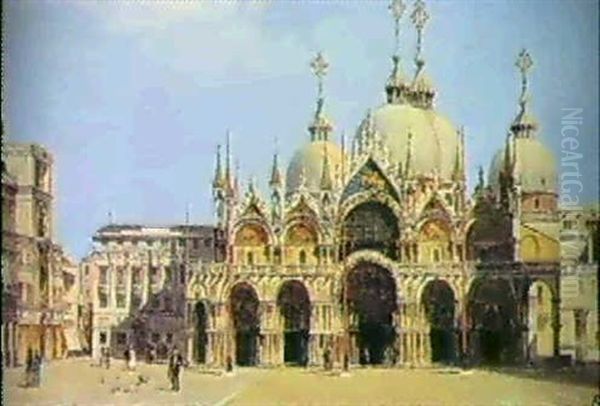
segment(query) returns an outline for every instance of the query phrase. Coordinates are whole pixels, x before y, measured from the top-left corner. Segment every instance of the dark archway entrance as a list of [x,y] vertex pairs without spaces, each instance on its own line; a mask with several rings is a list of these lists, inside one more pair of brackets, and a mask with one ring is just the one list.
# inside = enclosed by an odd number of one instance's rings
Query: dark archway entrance
[[476,283],[469,297],[469,314],[471,326],[471,335],[470,344],[476,359],[485,364],[497,364],[510,362],[516,359],[518,352],[519,340],[517,307],[508,282],[502,279],[490,279]]
[[258,297],[253,287],[246,283],[241,283],[234,286],[231,293],[230,304],[230,313],[233,319],[233,323],[235,332],[236,356],[236,364],[242,366],[252,366],[257,364],[258,360],[258,343],[260,328],[260,323],[258,311],[259,307],[259,302]]
[[368,202],[359,205],[350,211],[344,221],[342,240],[343,244],[341,252],[342,256],[346,256],[357,250],[366,249],[376,250],[393,259],[397,259],[397,251],[396,242],[399,238],[399,234],[397,220],[392,210],[387,206],[378,202]]
[[361,263],[347,274],[346,281],[346,303],[352,319],[356,322],[350,327],[356,335],[356,341],[359,352],[359,363],[364,364],[380,364],[385,362],[390,350],[393,350],[395,335],[393,321],[393,314],[397,309],[395,281],[389,271],[377,265],[370,263]]
[[455,295],[448,283],[442,280],[435,280],[426,285],[421,297],[421,302],[425,309],[426,314],[430,327],[430,336],[431,354],[432,362],[447,363],[453,363],[456,359],[456,338],[454,325],[455,315]]
[[308,346],[310,326],[310,301],[308,293],[304,285],[298,281],[287,281],[282,286],[278,295],[277,302],[280,312],[284,320],[284,362],[296,365],[306,365],[308,361]]
[[202,302],[198,302],[194,307],[195,326],[194,359],[197,363],[202,364],[206,363],[207,326],[208,324],[208,308],[206,304]]

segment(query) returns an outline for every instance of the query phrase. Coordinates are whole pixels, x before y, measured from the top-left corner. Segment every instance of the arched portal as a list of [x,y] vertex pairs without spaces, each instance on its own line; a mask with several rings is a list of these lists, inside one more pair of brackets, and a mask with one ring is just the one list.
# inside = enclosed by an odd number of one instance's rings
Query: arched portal
[[471,326],[471,344],[474,348],[474,356],[485,364],[496,364],[514,360],[518,352],[519,339],[518,334],[518,316],[516,303],[509,284],[505,279],[486,279],[475,283],[469,296],[468,310]]
[[205,303],[198,301],[194,307],[195,327],[194,356],[196,363],[202,364],[206,363],[206,350],[207,338],[208,316],[208,309]]
[[528,312],[528,341],[527,346],[529,359],[536,360],[541,358],[552,357],[554,353],[553,351],[554,347],[552,323],[552,294],[550,289],[547,284],[541,281],[535,281],[530,286],[528,292],[528,302],[527,306]]
[[361,263],[347,274],[346,279],[345,296],[346,304],[352,323],[350,327],[351,332],[354,336],[359,352],[359,363],[364,364],[380,364],[391,360],[390,351],[394,349],[393,345],[395,338],[393,316],[397,309],[396,294],[396,283],[388,270],[372,263]]
[[278,294],[277,303],[280,313],[283,318],[284,348],[284,362],[299,365],[306,365],[308,361],[308,345],[310,326],[310,301],[308,293],[304,285],[300,281],[286,281],[282,286]]
[[421,297],[421,303],[424,307],[430,328],[431,362],[451,363],[455,361],[456,357],[456,339],[454,322],[455,318],[455,295],[448,283],[442,280],[435,280],[430,282],[426,285]]
[[352,209],[345,219],[342,232],[342,255],[346,256],[357,250],[366,249],[376,250],[393,259],[397,259],[397,251],[396,244],[399,238],[398,223],[395,215],[389,207],[381,203],[372,201],[363,203]]
[[259,302],[258,297],[253,287],[246,283],[239,283],[232,288],[230,300],[230,313],[233,319],[233,325],[235,332],[236,363],[241,366],[251,366],[257,364],[258,354],[258,342],[260,329],[259,308]]

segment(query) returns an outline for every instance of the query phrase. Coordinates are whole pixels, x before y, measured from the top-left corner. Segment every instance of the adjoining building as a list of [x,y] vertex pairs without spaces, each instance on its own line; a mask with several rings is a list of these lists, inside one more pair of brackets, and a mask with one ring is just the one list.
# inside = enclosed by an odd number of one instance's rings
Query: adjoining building
[[561,214],[562,225],[561,232],[561,353],[570,356],[574,362],[600,362],[600,332],[598,328],[598,287],[599,229],[598,206],[572,210],[563,210]]
[[4,366],[14,366],[24,362],[28,350],[39,352],[48,360],[65,357],[69,349],[65,339],[63,324],[66,308],[63,295],[65,291],[65,272],[69,273],[64,261],[65,253],[56,240],[55,232],[54,199],[55,191],[54,164],[52,156],[44,147],[35,144],[6,143],[3,147],[2,195],[3,201],[2,261],[3,293],[3,322],[2,337]]
[[184,318],[186,313],[185,289],[194,270],[199,264],[212,262],[218,257],[215,251],[215,228],[207,226],[184,225],[152,227],[148,226],[111,224],[98,230],[93,237],[95,247],[92,253],[82,260],[81,267],[85,296],[86,308],[90,309],[88,315],[91,321],[89,334],[92,357],[99,357],[102,348],[111,348],[114,355],[121,356],[129,344],[134,344],[140,356],[149,356],[152,351],[157,358],[166,359],[168,350],[173,346],[184,347],[186,342]]

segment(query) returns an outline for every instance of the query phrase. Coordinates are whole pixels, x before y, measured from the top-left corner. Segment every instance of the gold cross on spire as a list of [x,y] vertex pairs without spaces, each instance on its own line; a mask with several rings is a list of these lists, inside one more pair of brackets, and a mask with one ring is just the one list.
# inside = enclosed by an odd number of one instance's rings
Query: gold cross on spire
[[394,51],[397,55],[399,51],[399,29],[400,25],[399,22],[406,8],[406,7],[402,0],[392,0],[392,1],[389,7],[390,10],[394,19],[395,25],[395,46]]
[[325,58],[322,53],[323,52],[318,52],[315,58],[311,61],[310,66],[314,74],[317,78],[318,82],[318,95],[320,99],[322,97],[323,87],[323,79],[327,74],[329,66],[329,62]]
[[414,4],[414,8],[411,16],[411,20],[417,31],[417,52],[416,59],[417,61],[421,60],[422,40],[422,35],[426,24],[430,17],[426,9],[425,4],[422,0],[416,0]]
[[515,64],[521,73],[522,77],[522,88],[521,101],[523,102],[525,101],[528,83],[527,75],[529,70],[533,67],[533,60],[529,53],[526,49],[522,49],[518,56]]

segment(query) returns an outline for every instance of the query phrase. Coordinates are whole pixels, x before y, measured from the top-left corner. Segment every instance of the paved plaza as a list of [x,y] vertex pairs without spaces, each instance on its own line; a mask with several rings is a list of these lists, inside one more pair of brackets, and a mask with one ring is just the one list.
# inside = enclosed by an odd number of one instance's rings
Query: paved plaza
[[165,405],[170,404],[201,405],[419,405],[591,405],[596,390],[593,385],[573,383],[482,370],[464,371],[449,369],[352,369],[349,376],[339,376],[339,371],[329,374],[317,369],[238,369],[230,377],[219,371],[188,369],[184,372],[182,392],[173,394],[168,388],[166,366],[140,364],[136,372],[125,371],[121,362],[115,361],[109,371],[93,365],[89,360],[65,360],[47,365],[42,388],[22,389],[23,371],[15,369],[4,371],[4,405]]

